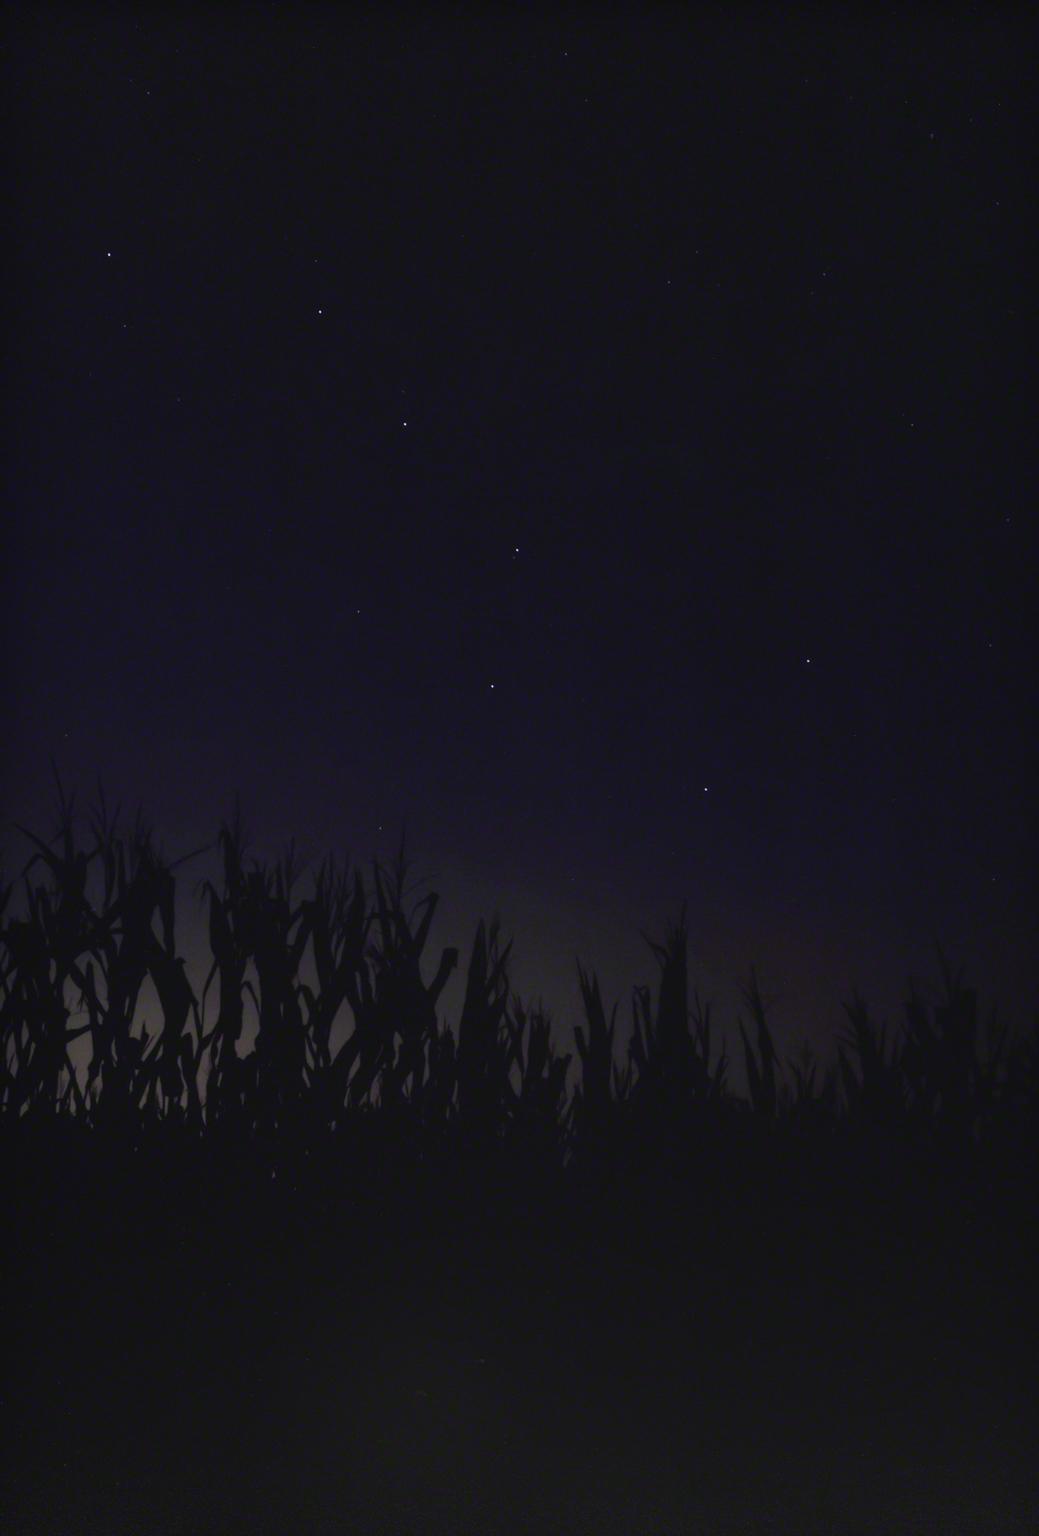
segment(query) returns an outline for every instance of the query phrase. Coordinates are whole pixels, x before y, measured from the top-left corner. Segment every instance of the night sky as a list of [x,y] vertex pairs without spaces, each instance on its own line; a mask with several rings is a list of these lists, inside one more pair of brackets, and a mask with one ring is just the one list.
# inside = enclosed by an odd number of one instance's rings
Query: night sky
[[573,1023],[576,954],[597,967],[612,998],[655,973],[645,942],[688,897],[693,979],[729,1013],[755,961],[782,1040],[832,1029],[853,985],[887,1007],[910,973],[934,977],[936,938],[1019,1017],[1034,1005],[1036,719],[1028,609],[1036,602],[1034,369],[1025,338],[1033,38],[1019,12],[769,20],[763,8],[689,12],[416,11],[367,21],[344,8],[23,8],[7,26],[9,324],[4,612],[3,849],[9,872],[25,857],[12,821],[51,825],[50,755],[86,804],[100,773],[111,797],[145,805],[171,854],[212,838],[238,791],[259,852],[391,854],[404,822],[416,866],[445,896],[433,939],[468,947],[476,917],[497,907],[516,942],[515,982]]

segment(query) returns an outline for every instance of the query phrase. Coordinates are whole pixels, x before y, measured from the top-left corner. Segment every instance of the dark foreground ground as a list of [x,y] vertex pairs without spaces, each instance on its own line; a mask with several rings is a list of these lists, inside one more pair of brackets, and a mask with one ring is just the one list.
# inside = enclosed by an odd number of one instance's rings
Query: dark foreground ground
[[715,1169],[713,1178],[633,1179],[567,1195],[465,1176],[340,1181],[331,1192],[283,1171],[281,1181],[224,1163],[101,1158],[72,1147],[53,1157],[7,1141],[4,1180],[2,1527],[6,1533],[185,1533],[392,1533],[596,1532],[1001,1533],[1039,1530],[1036,1227],[1026,1179],[963,1184],[934,1172],[915,1182],[874,1156],[853,1177],[767,1158],[764,1168]]

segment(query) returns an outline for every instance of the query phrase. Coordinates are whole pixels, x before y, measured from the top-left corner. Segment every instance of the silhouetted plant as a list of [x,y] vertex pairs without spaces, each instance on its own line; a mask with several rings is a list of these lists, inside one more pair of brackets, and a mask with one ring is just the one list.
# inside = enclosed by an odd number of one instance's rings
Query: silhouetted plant
[[752,967],[749,985],[744,990],[744,997],[756,1029],[756,1051],[741,1020],[739,1026],[744,1052],[749,1095],[754,1114],[767,1119],[774,1118],[777,1112],[778,1099],[776,1066],[778,1058],[767,1022],[765,1006],[755,971]]
[[875,1024],[864,1001],[854,992],[851,1001],[844,1005],[851,1029],[841,1037],[838,1055],[846,1109],[855,1121],[890,1127],[902,1122],[907,1111],[901,1055],[897,1043],[888,1044],[886,1027]]
[[[651,948],[660,969],[656,999],[648,985],[633,988],[632,1033],[622,1066],[617,1063],[616,1004],[607,1016],[597,976],[577,963],[583,1017],[575,1027],[575,1082],[568,1093],[569,1054],[559,1052],[547,1011],[510,994],[509,959],[498,920],[477,926],[456,1026],[438,1013],[459,952],[447,946],[428,980],[423,967],[439,897],[408,890],[403,841],[394,865],[373,864],[370,898],[361,872],[327,858],[303,895],[292,849],[271,867],[247,856],[239,806],[215,841],[222,874],[201,886],[211,961],[198,999],[177,949],[175,871],[141,817],[124,834],[101,793],[85,846],[77,838],[73,803],[59,785],[57,831],[49,841],[25,832],[33,848],[17,888],[0,879],[0,1112],[13,1119],[67,1117],[136,1142],[145,1126],[268,1143],[282,1162],[337,1139],[395,1157],[424,1158],[455,1147],[477,1153],[489,1169],[502,1150],[528,1166],[589,1166],[637,1151],[656,1162],[706,1153],[727,1130],[737,1100],[727,1085],[727,1052],[714,1042],[711,1006],[689,992],[686,911]],[[911,987],[903,1030],[889,1037],[854,993],[834,1065],[824,1073],[808,1046],[781,1069],[755,971],[744,994],[750,1022],[739,1021],[750,1109],[763,1125],[813,1130],[880,1128],[966,1149],[983,1141],[1021,1148],[1035,1136],[1039,1107],[1039,1027],[1015,1041],[993,1013],[982,1030],[976,993],[939,956],[945,992],[933,1006]],[[255,1011],[255,1036],[247,1040],[246,1003]]]
[[510,1147],[519,1155],[541,1163],[556,1161],[563,1149],[566,1106],[566,1079],[572,1055],[557,1053],[552,1038],[552,1020],[541,1004],[525,1007],[518,995],[513,1001],[506,1020],[510,1036],[510,1056],[513,1073],[518,1079],[518,1086],[512,1086],[507,1136]]
[[686,915],[684,907],[677,923],[668,931],[662,944],[646,939],[661,969],[655,1011],[649,986],[636,986],[633,990],[633,1027],[629,1045],[625,1095],[629,1100],[627,1124],[640,1157],[652,1159],[673,1155],[690,1130],[702,1132],[715,1123],[726,1097],[727,1058],[723,1048],[713,1064],[711,1008],[695,994],[693,1008],[689,1006]]
[[512,942],[502,947],[499,921],[495,917],[486,931],[482,919],[478,925],[468,971],[465,996],[459,1022],[456,1067],[457,1074],[459,1124],[466,1144],[487,1149],[496,1144],[504,1128],[504,1113],[511,1062],[511,1045],[506,1017],[509,989],[507,968]]
[[580,1145],[587,1145],[599,1152],[604,1150],[614,1124],[614,1111],[619,1085],[614,1053],[617,1004],[607,1022],[598,979],[594,973],[588,974],[578,960],[577,965],[585,1022],[575,1027],[575,1037],[580,1065],[580,1078],[575,1088],[571,1110],[571,1136]]
[[836,1115],[838,1106],[838,1070],[834,1064],[825,1070],[820,1083],[818,1079],[819,1062],[809,1043],[805,1040],[797,1057],[787,1059],[791,1081],[780,1085],[780,1111],[801,1126],[829,1125]]
[[309,923],[316,976],[316,988],[303,981],[299,989],[307,1008],[308,1074],[314,1126],[318,1132],[334,1131],[343,1114],[351,1070],[356,1059],[357,1039],[355,1028],[333,1050],[332,1033],[350,994],[357,995],[357,977],[365,962],[365,951],[371,920],[360,871],[355,872],[351,881],[348,864],[341,869],[329,858],[319,867],[309,908]]
[[218,892],[212,882],[206,881],[203,890],[209,906],[209,942],[213,961],[202,990],[202,1011],[214,977],[219,983],[218,1015],[212,1029],[202,1037],[201,1047],[208,1065],[206,1100],[208,1122],[242,1133],[250,1125],[247,1098],[253,1073],[253,1064],[246,1065],[237,1054],[245,1023],[244,998],[249,994],[258,1008],[255,990],[246,975],[253,948],[244,862],[245,840],[239,807],[236,802],[234,821],[222,825],[217,839],[223,868],[223,890]]

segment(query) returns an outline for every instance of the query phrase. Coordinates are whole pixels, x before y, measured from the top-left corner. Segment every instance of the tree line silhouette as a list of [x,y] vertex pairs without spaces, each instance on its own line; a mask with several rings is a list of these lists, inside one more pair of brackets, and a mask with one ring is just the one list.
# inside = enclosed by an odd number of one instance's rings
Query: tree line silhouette
[[[617,1006],[607,1013],[597,976],[578,963],[583,1018],[574,1031],[576,1054],[561,1052],[546,1008],[525,1002],[509,988],[510,951],[497,920],[477,924],[457,1021],[446,1021],[439,1006],[460,951],[444,947],[435,966],[424,964],[439,897],[431,892],[410,904],[403,842],[395,863],[374,862],[369,885],[348,863],[326,857],[302,895],[294,850],[270,864],[248,857],[239,810],[218,832],[220,878],[200,886],[208,923],[209,970],[199,995],[177,948],[176,874],[142,817],[124,834],[100,792],[85,841],[59,784],[59,828],[49,842],[22,828],[35,849],[21,875],[22,911],[14,915],[14,882],[0,883],[0,1113],[7,1121],[71,1119],[93,1129],[135,1136],[150,1126],[313,1150],[339,1142],[392,1147],[395,1156],[427,1158],[456,1150],[537,1167],[588,1166],[673,1152],[708,1134],[737,1135],[739,1126],[777,1127],[824,1137],[879,1129],[945,1148],[1033,1144],[1039,1119],[1039,1023],[1016,1038],[993,1014],[983,1025],[976,993],[943,963],[944,997],[931,1004],[911,987],[901,1028],[889,1036],[857,995],[846,1006],[847,1026],[828,1069],[808,1048],[786,1062],[777,1051],[757,977],[752,970],[739,1031],[747,1093],[736,1093],[708,1005],[688,985],[686,911],[652,949],[659,971],[657,987],[635,986],[627,1051],[617,1048]],[[153,989],[158,1012],[141,1001],[147,984]]]

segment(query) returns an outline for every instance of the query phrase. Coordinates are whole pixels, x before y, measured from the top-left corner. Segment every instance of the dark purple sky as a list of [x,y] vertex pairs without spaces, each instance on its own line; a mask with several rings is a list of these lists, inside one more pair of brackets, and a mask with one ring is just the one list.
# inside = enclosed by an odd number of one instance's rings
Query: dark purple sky
[[[468,944],[476,914],[497,904],[518,948],[517,980],[571,1018],[575,950],[600,969],[612,994],[654,974],[637,929],[657,929],[688,895],[695,978],[726,1007],[754,960],[792,1036],[834,1021],[852,984],[886,1002],[911,970],[932,975],[935,937],[1020,1013],[1035,998],[1035,699],[1027,612],[1036,599],[1033,368],[1026,344],[1031,38],[1019,13],[768,22],[764,11],[564,13],[551,23],[488,10],[364,23],[335,8],[265,7],[23,9],[8,24],[9,250],[15,255],[8,400],[4,821],[49,822],[49,754],[86,799],[96,779],[153,815],[172,853],[213,835],[237,788],[260,846],[390,852],[405,816],[416,860],[445,894],[440,941]],[[9,867],[23,846],[4,831]]]

